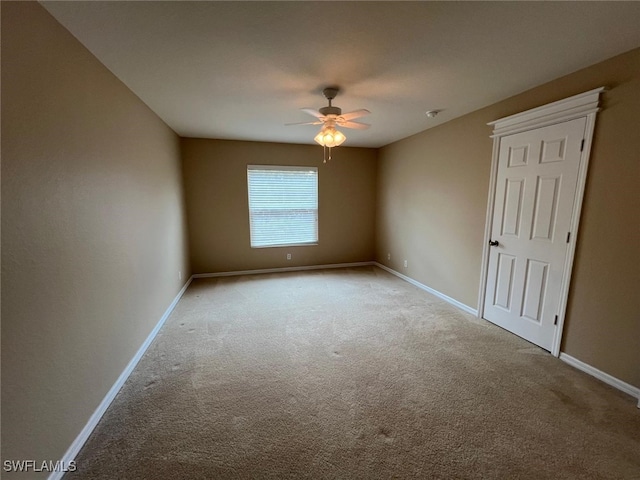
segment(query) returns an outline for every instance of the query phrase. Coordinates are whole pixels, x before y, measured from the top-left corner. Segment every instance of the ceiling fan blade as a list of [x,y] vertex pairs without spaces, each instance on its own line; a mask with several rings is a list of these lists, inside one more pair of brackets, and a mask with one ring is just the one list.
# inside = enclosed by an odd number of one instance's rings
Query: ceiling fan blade
[[311,108],[302,108],[301,110],[306,113],[319,119],[323,119],[324,117],[318,110]]
[[320,125],[324,123],[321,121],[316,121],[314,122],[307,122],[289,123],[285,124],[285,126],[304,125]]
[[370,114],[371,112],[365,109],[361,109],[354,111],[350,112],[340,115],[340,117],[346,121],[365,116]]
[[351,121],[348,121],[344,122],[337,122],[340,127],[356,129],[364,130],[369,128],[371,126],[368,124],[366,124],[358,122]]

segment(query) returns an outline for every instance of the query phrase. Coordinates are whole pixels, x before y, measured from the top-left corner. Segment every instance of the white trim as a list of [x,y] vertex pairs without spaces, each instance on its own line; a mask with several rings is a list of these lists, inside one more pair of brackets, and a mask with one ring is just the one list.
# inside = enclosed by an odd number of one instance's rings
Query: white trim
[[570,227],[571,234],[565,257],[565,264],[563,268],[563,274],[560,293],[560,302],[558,308],[558,322],[552,344],[551,353],[556,357],[560,355],[560,350],[565,319],[571,276],[573,268],[579,228],[580,219],[585,189],[588,168],[595,124],[596,111],[586,116],[586,121],[584,137],[585,143],[581,156],[573,208]]
[[[192,281],[193,275],[187,281],[180,291],[176,296],[154,328],[139,348],[134,356],[122,372],[91,416],[86,424],[67,450],[61,460],[63,465],[69,465],[80,451],[115,397],[126,381],[172,312],[180,299]],[[48,480],[57,480],[62,479],[65,471],[55,471],[49,475]]]
[[274,273],[311,270],[342,268],[372,266],[375,262],[368,261],[370,262],[361,262],[336,264],[318,265],[305,266],[287,267],[263,269],[238,271],[221,272],[211,273],[201,273],[192,275],[192,278],[204,278],[248,275]]
[[388,267],[377,262],[373,262],[374,265],[406,281],[423,290],[424,290],[462,310],[475,316],[478,314],[476,310],[438,291],[419,282]]
[[600,93],[605,92],[605,86],[533,109],[496,120],[487,124],[494,127],[492,138],[499,137],[570,120],[577,118],[584,117],[599,110],[598,105]]
[[575,368],[584,372],[617,389],[638,399],[638,408],[640,408],[640,388],[636,387],[625,382],[602,371],[567,354],[562,351],[559,356],[560,360],[561,360]]
[[495,199],[495,191],[497,179],[497,174],[499,150],[499,142],[494,140],[493,145],[492,161],[490,173],[489,192],[487,207],[481,267],[481,277],[478,298],[477,317],[481,318],[484,310],[485,296],[488,269],[489,255],[489,247],[488,242],[490,241],[493,222],[493,206]]
[[487,209],[481,269],[481,278],[477,312],[479,317],[483,316],[488,272],[489,250],[488,242],[490,238],[493,221],[493,209],[495,198],[495,185],[497,174],[500,143],[503,136],[509,135],[583,117],[586,118],[584,137],[585,143],[581,156],[571,221],[571,235],[564,264],[558,311],[558,322],[552,343],[551,354],[559,357],[568,296],[578,234],[578,229],[594,132],[596,114],[600,109],[598,105],[600,94],[607,88],[601,87],[568,98],[491,122],[487,124],[495,127],[490,138],[494,139],[492,158],[489,196]]
[[297,171],[308,172],[310,171],[318,173],[318,167],[313,166],[309,166],[275,165],[267,165],[251,164],[247,166],[247,170],[265,170],[288,171]]

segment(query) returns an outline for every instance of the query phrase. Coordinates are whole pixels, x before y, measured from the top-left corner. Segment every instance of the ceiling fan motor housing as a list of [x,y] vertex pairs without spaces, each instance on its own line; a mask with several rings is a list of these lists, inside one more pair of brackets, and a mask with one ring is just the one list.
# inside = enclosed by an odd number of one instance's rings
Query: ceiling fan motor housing
[[327,106],[319,109],[319,111],[322,115],[326,116],[333,115],[340,116],[341,114],[341,108],[332,106]]

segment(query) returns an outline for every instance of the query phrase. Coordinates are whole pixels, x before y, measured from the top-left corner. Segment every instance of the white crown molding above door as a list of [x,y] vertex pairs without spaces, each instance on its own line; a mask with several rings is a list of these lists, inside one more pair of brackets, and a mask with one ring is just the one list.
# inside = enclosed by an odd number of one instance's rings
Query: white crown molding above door
[[599,109],[599,100],[600,94],[606,90],[606,87],[601,87],[574,96],[539,107],[490,122],[487,124],[494,127],[491,138],[496,138],[533,129],[582,117],[588,117],[589,114],[595,114]]

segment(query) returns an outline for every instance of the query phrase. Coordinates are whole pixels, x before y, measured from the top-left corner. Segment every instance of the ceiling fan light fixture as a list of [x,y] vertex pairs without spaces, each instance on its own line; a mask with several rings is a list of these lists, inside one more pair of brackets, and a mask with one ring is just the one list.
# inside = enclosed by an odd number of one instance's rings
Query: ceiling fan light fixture
[[318,144],[322,146],[331,148],[336,147],[342,144],[346,140],[346,136],[341,132],[332,126],[324,126],[321,130],[315,137],[314,139]]

